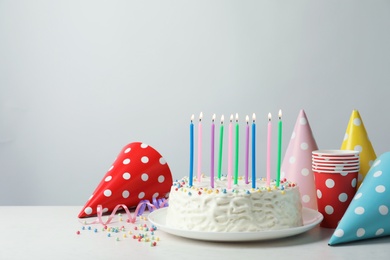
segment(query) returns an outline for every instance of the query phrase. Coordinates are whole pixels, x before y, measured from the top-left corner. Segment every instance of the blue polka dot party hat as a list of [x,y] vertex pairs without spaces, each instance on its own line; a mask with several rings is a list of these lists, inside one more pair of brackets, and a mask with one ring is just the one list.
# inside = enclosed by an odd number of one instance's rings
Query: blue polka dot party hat
[[390,215],[389,211],[390,205],[390,152],[386,152],[376,159],[356,193],[349,206],[339,223],[328,243],[329,245],[333,245],[361,240],[386,236],[390,236]]
[[358,188],[362,182],[370,168],[373,162],[376,158],[376,154],[370,141],[361,117],[358,110],[353,110],[347,127],[341,147],[341,150],[352,150],[359,151],[360,163],[360,168],[358,178]]

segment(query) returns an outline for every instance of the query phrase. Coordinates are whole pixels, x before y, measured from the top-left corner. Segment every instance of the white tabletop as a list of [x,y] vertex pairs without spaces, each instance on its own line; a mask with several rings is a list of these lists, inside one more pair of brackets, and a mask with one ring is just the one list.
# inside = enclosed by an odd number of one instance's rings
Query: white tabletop
[[[327,243],[334,230],[316,227],[309,231],[296,236],[268,241],[244,242],[206,242],[177,237],[157,230],[154,234],[157,246],[151,246],[151,242],[139,242],[131,237],[127,231],[132,231],[134,235],[151,233],[133,229],[144,223],[148,227],[152,227],[146,220],[138,218],[137,223],[133,224],[122,221],[116,216],[116,222],[108,225],[110,227],[118,227],[125,226],[126,231],[112,232],[110,237],[100,224],[91,225],[91,230],[88,230],[88,226],[83,230],[83,225],[77,217],[82,206],[2,206],[0,210],[0,217],[2,225],[0,239],[0,259],[117,259],[121,257],[125,259],[236,259],[242,257],[253,259],[279,259],[283,258],[296,259],[312,259],[316,257],[320,259],[387,259],[390,254],[390,237],[372,239],[331,247]],[[86,221],[95,220],[91,218]],[[77,231],[81,232],[77,236]]]

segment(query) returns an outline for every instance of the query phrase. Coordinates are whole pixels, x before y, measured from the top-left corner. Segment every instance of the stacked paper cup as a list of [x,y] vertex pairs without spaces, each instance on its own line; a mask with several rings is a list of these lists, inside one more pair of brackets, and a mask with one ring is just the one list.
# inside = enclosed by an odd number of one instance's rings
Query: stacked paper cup
[[318,211],[324,215],[324,219],[321,224],[322,227],[332,228],[336,228],[338,223],[341,219],[356,192],[358,173],[360,168],[359,155],[359,151],[349,150],[316,150],[312,152],[312,168],[314,175],[317,192],[317,197]]

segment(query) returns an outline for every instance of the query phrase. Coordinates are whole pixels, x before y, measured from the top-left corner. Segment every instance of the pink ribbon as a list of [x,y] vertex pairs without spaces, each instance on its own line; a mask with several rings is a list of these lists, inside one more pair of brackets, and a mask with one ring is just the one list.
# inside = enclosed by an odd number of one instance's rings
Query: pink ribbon
[[128,217],[127,222],[131,223],[135,223],[137,216],[139,216],[143,214],[146,208],[151,212],[154,210],[164,207],[168,206],[168,201],[165,199],[159,199],[153,198],[152,203],[148,200],[144,200],[140,201],[136,208],[134,213],[133,215],[131,214],[129,209],[128,208],[125,204],[119,204],[115,207],[110,215],[106,221],[103,221],[103,206],[98,204],[97,209],[97,219],[90,223],[83,222],[85,223],[83,224],[95,224],[99,223],[103,225],[106,225],[110,223],[115,216],[117,211],[121,208],[124,210],[127,216]]

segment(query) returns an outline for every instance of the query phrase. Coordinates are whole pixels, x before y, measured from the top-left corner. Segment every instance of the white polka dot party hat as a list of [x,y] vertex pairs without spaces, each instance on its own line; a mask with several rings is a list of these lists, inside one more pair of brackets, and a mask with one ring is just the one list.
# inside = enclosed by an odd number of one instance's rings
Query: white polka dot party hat
[[339,223],[328,243],[329,245],[333,245],[355,241],[386,236],[390,236],[390,216],[389,212],[390,204],[390,152],[387,152],[378,157],[371,167],[361,185]]
[[308,119],[304,110],[300,110],[293,132],[284,157],[281,169],[281,176],[291,181],[295,182],[299,185],[303,207],[305,207],[317,210],[317,205],[316,192],[313,172],[312,171],[312,151],[319,149],[314,138]]
[[353,110],[347,127],[341,147],[341,150],[353,150],[360,151],[360,169],[358,177],[358,187],[359,187],[371,166],[373,162],[376,158],[376,154],[370,141],[364,125],[358,110]]
[[169,192],[172,182],[172,176],[168,165],[160,154],[153,148],[145,143],[135,142],[127,145],[122,149],[116,159],[99,184],[77,217],[81,218],[93,216],[97,214],[97,208],[100,204],[103,209],[103,213],[110,213],[117,205],[122,204],[128,207],[136,207],[141,200],[147,200],[152,203],[153,199],[166,198]]

